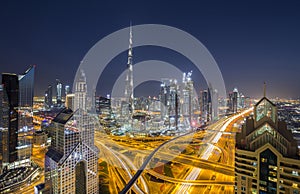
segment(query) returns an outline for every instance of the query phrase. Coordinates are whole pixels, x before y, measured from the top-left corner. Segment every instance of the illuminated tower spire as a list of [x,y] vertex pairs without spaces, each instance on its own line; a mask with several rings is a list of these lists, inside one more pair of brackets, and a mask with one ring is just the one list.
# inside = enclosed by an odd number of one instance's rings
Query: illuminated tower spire
[[132,60],[133,56],[132,51],[132,42],[133,44],[132,37],[132,27],[130,23],[130,31],[128,55],[127,68],[126,82],[125,91],[125,96],[126,100],[129,104],[129,110],[132,115],[134,109],[134,105],[133,100],[134,102],[133,91],[133,64]]

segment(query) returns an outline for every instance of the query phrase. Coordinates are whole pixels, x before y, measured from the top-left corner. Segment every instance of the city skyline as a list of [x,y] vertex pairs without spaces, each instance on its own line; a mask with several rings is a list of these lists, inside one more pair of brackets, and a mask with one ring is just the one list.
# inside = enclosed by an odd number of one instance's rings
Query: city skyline
[[[2,3],[0,16],[3,24],[3,29],[0,33],[1,40],[0,53],[0,72],[23,72],[29,65],[37,64],[36,73],[36,95],[42,96],[50,83],[54,85],[56,79],[60,79],[63,84],[72,85],[76,70],[87,51],[98,41],[112,32],[129,26],[130,21],[135,25],[150,23],[159,23],[176,27],[186,31],[200,40],[208,49],[216,60],[222,73],[228,92],[237,86],[246,96],[261,97],[262,86],[265,81],[268,85],[268,96],[275,97],[298,98],[300,94],[298,77],[300,57],[297,56],[300,28],[297,24],[300,14],[297,10],[298,2],[283,3],[267,1],[263,3],[259,2],[249,3],[244,5],[236,2],[207,4],[193,2],[189,4],[169,3],[165,2],[158,4],[157,2],[141,4],[136,2],[128,3],[120,2],[116,5],[107,2],[103,3],[49,3],[48,5],[30,2],[16,4],[10,3]],[[156,59],[168,62],[180,68],[186,72],[193,70],[193,65],[190,61],[179,54],[171,50],[153,47],[134,48],[134,54],[133,64],[150,59]],[[125,51],[112,60],[104,75],[100,78],[108,82],[107,86],[98,86],[98,93],[106,96],[114,80],[126,67],[127,55]],[[195,86],[198,91],[207,87],[202,76],[199,72],[193,73]],[[147,93],[145,86],[152,91],[159,91],[158,83],[154,84],[146,83],[138,88],[140,94]],[[257,67],[263,70],[257,71]]]
[[0,2],[0,77],[2,81],[0,85],[0,193],[30,194],[69,193],[89,194],[166,193],[172,194],[207,193],[300,194],[300,75],[299,37],[300,1],[281,2],[272,0],[244,2],[234,1],[205,2],[193,1],[123,1],[108,2],[96,1],[64,1],[36,2],[31,0],[24,2]]

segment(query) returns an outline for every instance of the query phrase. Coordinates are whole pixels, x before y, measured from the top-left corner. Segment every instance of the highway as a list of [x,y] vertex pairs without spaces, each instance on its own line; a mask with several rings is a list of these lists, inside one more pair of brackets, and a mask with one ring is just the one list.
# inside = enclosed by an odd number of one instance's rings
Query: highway
[[[118,166],[120,165],[123,170],[127,173],[127,176],[131,179],[133,178],[131,173],[131,169],[137,169],[132,162],[129,159],[125,160],[129,163],[130,163],[131,168],[130,169],[124,161],[119,157],[115,154],[118,153],[114,150],[108,147],[101,142],[102,141],[96,140],[96,145],[100,145],[102,149],[101,150],[102,152],[106,152],[103,150],[109,151],[107,152],[111,154],[105,158],[110,158],[111,161],[111,157],[112,155],[115,159],[115,161],[112,161],[109,163],[114,164],[118,163],[119,165],[115,165]],[[134,190],[135,192],[143,194],[144,193],[135,183],[134,186]],[[149,192],[148,187],[142,177],[141,181],[142,179],[143,186],[147,193]],[[126,180],[126,177],[124,176],[121,177]],[[120,153],[117,154],[121,155]],[[125,157],[124,155],[123,158]]]
[[[253,109],[250,109],[238,114],[230,117],[226,119],[222,119],[215,123],[209,126],[208,129],[214,131],[213,135],[207,137],[206,142],[210,142],[202,154],[201,153],[200,161],[208,161],[213,152],[215,148],[215,143],[216,145],[224,133],[227,127],[238,118],[245,114],[249,113]],[[144,170],[156,153],[166,147],[166,145],[179,139],[195,133],[196,132],[190,132],[179,136],[178,136],[163,143],[156,148],[144,161],[142,165],[133,177],[124,188],[120,193],[127,193],[138,178],[144,171]],[[185,181],[180,181],[183,182],[194,181],[198,184],[201,183],[194,180],[198,178],[201,172],[201,168],[193,167],[188,172],[187,176],[185,176]],[[178,184],[175,189],[179,193],[187,193],[190,188],[192,184]],[[215,181],[219,185],[227,184],[228,185],[232,185],[232,180],[229,180],[229,182],[223,181]],[[233,176],[233,169],[234,168],[230,167],[230,173],[227,173],[231,176]],[[215,170],[217,166],[212,166],[217,164],[215,163],[208,168],[212,167],[211,170]],[[156,174],[156,177],[163,177]],[[190,161],[186,164],[190,165]],[[163,155],[165,154],[161,154],[161,156]],[[179,158],[181,157],[176,157]],[[226,166],[228,165],[223,165]],[[169,181],[172,182],[174,181]]]
[[[252,107],[251,109],[248,109],[236,115],[230,117],[224,121],[223,121],[219,123],[215,126],[214,127],[215,130],[220,129],[215,135],[210,138],[211,142],[205,151],[201,158],[201,159],[205,159],[208,160],[213,150],[213,146],[212,144],[216,144],[220,139],[222,135],[222,132],[224,132],[228,126],[238,118],[252,111]],[[197,179],[201,171],[201,169],[199,168],[193,168],[189,171],[191,172],[186,176],[186,180],[192,180],[192,181]],[[185,194],[190,193],[189,191],[191,187],[191,185],[180,185],[178,189],[177,190],[177,186],[175,190],[177,194]]]
[[129,191],[136,181],[141,175],[155,154],[163,147],[171,142],[172,142],[184,136],[186,136],[195,133],[195,131],[192,131],[185,134],[175,137],[172,139],[163,143],[156,148],[146,159],[143,163],[141,167],[139,169],[134,175],[132,179],[131,179],[120,193],[122,194],[126,194]]
[[[190,193],[195,187],[208,192],[213,186],[215,191],[217,190],[221,191],[223,186],[233,186],[233,181],[226,176],[233,176],[234,168],[228,164],[211,159],[211,155],[216,149],[221,150],[220,153],[224,152],[223,148],[216,145],[224,134],[230,135],[226,130],[229,125],[242,115],[252,110],[248,110],[244,112],[230,117],[226,119],[222,119],[213,124],[208,126],[203,139],[192,138],[197,134],[202,134],[197,131],[193,131],[170,139],[170,137],[150,138],[142,140],[125,137],[114,137],[110,136],[106,138],[95,132],[95,144],[101,149],[101,153],[105,155],[105,159],[110,164],[109,171],[110,177],[112,177],[110,187],[110,192],[117,193],[122,189],[120,193],[126,193],[131,189],[136,193],[150,193],[151,183],[142,176],[145,171],[153,176],[165,181],[176,186],[171,187],[170,191],[174,189],[174,193]],[[169,177],[146,167],[154,157],[164,160],[187,165],[187,172],[184,171],[181,177]],[[197,156],[199,157],[183,154],[170,148],[174,145],[190,146],[191,139],[193,139],[193,144],[205,145],[205,149]],[[208,178],[206,173],[210,170],[220,174],[218,180],[211,179],[211,174]],[[134,158],[125,156],[126,152],[136,153]],[[38,156],[35,160],[40,163],[43,163]],[[207,188],[206,185],[212,185]],[[199,181],[199,176],[202,177]],[[228,160],[222,159],[226,162]],[[139,182],[137,183],[138,178]]]

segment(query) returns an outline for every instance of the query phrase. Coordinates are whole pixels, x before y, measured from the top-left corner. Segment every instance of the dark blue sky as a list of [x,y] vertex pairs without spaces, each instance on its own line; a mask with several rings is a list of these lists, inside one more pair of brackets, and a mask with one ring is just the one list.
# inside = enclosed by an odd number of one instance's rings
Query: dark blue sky
[[[128,26],[130,21],[136,24],[156,23],[173,26],[188,32],[200,40],[209,50],[217,61],[223,75],[227,90],[231,89],[236,86],[248,96],[259,97],[262,93],[262,85],[265,80],[268,85],[268,96],[291,97],[300,97],[300,2],[294,1],[237,1],[183,1],[48,1],[7,1],[0,2],[0,72],[9,72],[22,73],[31,64],[37,64],[36,75],[36,95],[42,95],[48,84],[54,84],[56,78],[60,79],[63,83],[71,85],[78,65],[86,53],[98,40],[115,31]],[[134,49],[135,62],[151,59],[163,60],[180,67],[184,64],[187,72],[190,68],[189,61],[177,53],[157,48],[148,47]],[[126,53],[122,53],[111,62],[111,68],[106,71],[109,75],[100,78],[108,83],[108,86],[98,86],[98,93],[105,94],[109,91],[110,78],[116,77],[126,66]],[[204,88],[203,78],[196,73],[193,78],[198,88]],[[145,87],[150,87],[149,83],[139,87],[138,93],[147,95]]]

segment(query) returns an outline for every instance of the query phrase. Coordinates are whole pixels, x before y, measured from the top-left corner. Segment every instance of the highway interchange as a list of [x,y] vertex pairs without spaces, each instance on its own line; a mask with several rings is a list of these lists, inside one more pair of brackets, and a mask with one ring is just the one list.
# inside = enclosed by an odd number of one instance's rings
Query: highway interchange
[[[245,115],[250,113],[253,109],[249,109],[241,113],[224,118],[210,125],[204,130],[188,132],[180,136],[174,137],[169,136],[149,137],[142,137],[136,138],[121,136],[114,136],[108,135],[102,130],[95,130],[95,144],[100,150],[99,163],[105,161],[107,164],[108,189],[109,193],[120,193],[130,181],[134,183],[128,188],[136,193],[170,193],[174,194],[189,193],[232,193],[234,182],[234,155],[236,123],[240,123]],[[43,167],[45,148],[34,148],[33,153],[33,161]],[[33,193],[33,185],[20,191],[22,193]],[[40,177],[34,185],[41,183],[44,178],[42,173]],[[100,187],[104,185],[100,181]],[[100,168],[99,174],[103,173]]]
[[[213,193],[233,193],[234,177],[234,132],[232,134],[233,124],[242,121],[244,116],[248,114],[252,110],[250,109],[241,113],[222,119],[211,125],[204,131],[199,131],[191,132],[176,138],[164,137],[160,137],[155,141],[144,138],[114,137],[106,136],[99,131],[95,131],[95,143],[106,156],[100,155],[104,160],[109,160],[109,168],[114,169],[118,169],[118,172],[110,174],[109,177],[114,177],[109,184],[111,193],[127,192],[123,188],[127,185],[127,187],[137,193]],[[172,176],[168,176],[165,171],[158,172],[156,169],[171,163],[171,172]],[[181,147],[176,150],[172,149],[174,146]],[[132,187],[127,183],[134,182]],[[198,144],[200,146],[193,146]]]

